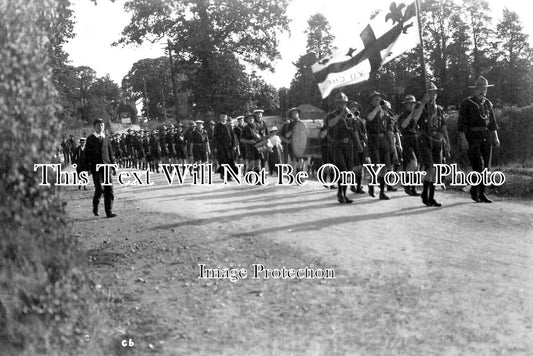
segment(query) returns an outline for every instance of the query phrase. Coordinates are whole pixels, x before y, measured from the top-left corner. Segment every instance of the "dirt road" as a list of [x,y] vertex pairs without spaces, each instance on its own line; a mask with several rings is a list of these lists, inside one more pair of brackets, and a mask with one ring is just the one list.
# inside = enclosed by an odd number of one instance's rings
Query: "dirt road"
[[[117,219],[106,219],[89,217],[91,192],[67,191],[74,228],[83,239],[83,245],[93,264],[95,278],[112,298],[117,338],[132,336],[137,341],[131,349],[116,347],[115,352],[174,354],[344,355],[513,354],[533,354],[533,203],[529,201],[503,201],[497,198],[494,204],[477,204],[469,200],[467,194],[456,192],[437,192],[442,208],[426,208],[418,199],[396,191],[389,202],[353,194],[354,204],[342,206],[336,202],[335,191],[325,189],[315,181],[301,187],[225,185],[217,179],[210,186],[168,186],[162,175],[156,175],[153,187],[115,186]],[[301,268],[311,265],[335,269],[336,280],[244,279],[236,282],[198,279],[200,262],[211,268],[251,268],[252,263],[261,263],[270,268]]]

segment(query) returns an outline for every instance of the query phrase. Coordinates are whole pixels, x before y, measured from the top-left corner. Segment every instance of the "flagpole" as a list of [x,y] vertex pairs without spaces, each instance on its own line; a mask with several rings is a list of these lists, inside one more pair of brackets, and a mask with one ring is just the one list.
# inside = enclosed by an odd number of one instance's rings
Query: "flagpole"
[[424,47],[424,43],[422,33],[422,23],[420,13],[420,5],[419,0],[415,0],[416,15],[417,17],[420,42],[420,61],[422,70],[422,74],[424,79],[424,85],[428,84],[427,83],[427,77],[425,61]]

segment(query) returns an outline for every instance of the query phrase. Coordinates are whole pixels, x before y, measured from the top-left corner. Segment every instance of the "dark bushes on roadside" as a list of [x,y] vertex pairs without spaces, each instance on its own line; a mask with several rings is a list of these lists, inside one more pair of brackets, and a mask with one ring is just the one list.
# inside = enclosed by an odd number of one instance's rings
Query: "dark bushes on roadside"
[[48,57],[50,32],[53,31],[57,5],[55,0],[8,0],[0,2],[0,219],[0,351],[1,355],[20,354],[81,354],[75,351],[85,343],[87,334],[94,334],[95,320],[91,319],[95,313],[94,293],[79,264],[81,260],[77,254],[76,241],[71,235],[65,220],[64,207],[53,187],[38,187],[38,175],[34,170],[34,164],[52,162],[53,146],[60,134],[60,126],[56,114],[56,96]]

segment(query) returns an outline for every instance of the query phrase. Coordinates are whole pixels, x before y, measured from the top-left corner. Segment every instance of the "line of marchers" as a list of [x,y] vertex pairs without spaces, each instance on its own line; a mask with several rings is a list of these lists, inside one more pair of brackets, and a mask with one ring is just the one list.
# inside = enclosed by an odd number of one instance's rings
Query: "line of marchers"
[[[505,175],[499,171],[490,172],[486,167],[482,172],[472,171],[466,174],[458,169],[456,164],[434,164],[436,175],[436,185],[443,185],[445,177],[451,177],[451,186],[467,186],[488,185],[501,186],[505,181]],[[213,166],[210,164],[160,164],[168,185],[184,185],[186,176],[190,174],[192,178],[191,185],[213,185]],[[369,185],[378,185],[378,177],[383,175],[386,185],[423,186],[423,179],[426,174],[426,171],[389,171],[383,174],[384,164],[364,164],[363,166],[369,174]],[[76,186],[89,184],[88,173],[84,171],[79,173],[62,171],[60,164],[35,164],[33,169],[37,171],[41,168],[41,181],[39,185],[50,186],[47,173],[48,167],[55,172],[55,184],[59,186]],[[223,170],[223,183],[228,184],[230,180],[237,184],[258,185],[268,185],[265,169],[245,172],[243,164],[237,164],[237,172],[225,163],[219,168]],[[356,181],[356,175],[354,171],[340,171],[335,165],[327,163],[321,166],[316,173],[317,179],[322,185],[330,186],[338,184],[345,185],[353,185]],[[308,172],[304,171],[295,172],[291,164],[276,164],[277,179],[275,185],[306,185],[309,178]],[[140,171],[122,171],[117,174],[117,183],[121,185],[153,185],[154,183],[151,179],[152,172],[148,169]],[[112,173],[118,170],[118,164],[97,164],[97,169],[103,168],[105,178],[102,185],[112,185]],[[332,180],[327,180],[326,171],[334,172]]]
[[[267,268],[262,264],[252,264],[252,271],[251,278],[254,279],[335,279],[335,270],[332,268],[314,268],[314,265],[312,264],[303,268],[296,269],[283,267],[281,268]],[[228,279],[232,282],[248,278],[248,270],[245,268],[206,268],[205,264],[198,264],[199,268],[199,274],[198,279]]]

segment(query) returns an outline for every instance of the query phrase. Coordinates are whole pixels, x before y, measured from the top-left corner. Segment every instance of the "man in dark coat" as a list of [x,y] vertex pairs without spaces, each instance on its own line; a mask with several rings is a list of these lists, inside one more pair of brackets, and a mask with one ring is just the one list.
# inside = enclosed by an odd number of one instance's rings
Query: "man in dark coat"
[[[474,95],[464,100],[461,105],[459,112],[458,129],[462,147],[467,151],[470,162],[474,171],[481,172],[485,169],[490,169],[492,153],[492,146],[499,147],[500,143],[497,132],[498,126],[495,117],[492,104],[486,97],[488,87],[495,86],[488,83],[487,79],[481,75],[476,82],[471,88],[475,89]],[[491,203],[492,201],[485,195],[485,186],[481,184],[478,186],[473,186],[470,191],[472,199],[477,202]]]
[[423,184],[423,190],[421,195],[422,201],[426,206],[439,207],[443,205],[434,199],[435,191],[436,172],[434,164],[443,164],[443,151],[449,152],[449,139],[446,122],[446,115],[443,108],[436,104],[437,93],[443,89],[437,88],[434,83],[428,82],[426,89],[426,94],[421,101],[420,106],[416,108],[412,119],[419,125],[418,147],[421,165],[426,173]]
[[215,126],[213,136],[213,144],[214,154],[220,166],[218,170],[220,174],[221,179],[223,179],[223,173],[222,164],[228,164],[234,172],[238,171],[235,165],[235,154],[237,147],[237,141],[236,136],[231,126],[227,121],[227,113],[221,113],[219,119]]
[[[79,176],[83,171],[89,171],[89,168],[87,167],[86,150],[85,152],[86,142],[86,138],[83,137],[79,139],[80,145],[75,149],[74,154],[74,161],[72,162],[76,163],[76,171]],[[84,190],[88,190],[86,186],[83,186]],[[80,190],[82,186],[78,186],[78,190]]]
[[[347,105],[349,101],[347,96],[340,91],[335,98],[335,110],[328,113],[325,119],[325,123],[328,131],[328,147],[330,156],[333,164],[337,167],[339,171],[350,171],[353,167],[353,132],[348,122],[351,114],[347,109]],[[352,203],[353,201],[346,196],[347,187],[339,179],[338,186],[338,191],[337,196],[339,203]]]
[[114,198],[113,189],[112,185],[101,186],[104,181],[104,171],[103,167],[97,170],[96,166],[99,164],[114,164],[115,162],[114,154],[110,140],[105,134],[104,129],[105,125],[103,119],[96,119],[94,122],[94,126],[95,132],[87,138],[86,149],[86,155],[88,166],[92,174],[93,180],[95,187],[95,191],[93,199],[93,212],[95,216],[98,216],[98,206],[102,192],[104,196],[104,204],[106,216],[110,218],[117,216],[112,210]]
[[240,142],[241,137],[244,126],[244,116],[238,116],[236,119],[237,122],[233,130],[237,140],[238,144],[238,152],[239,150],[238,159],[239,163],[244,164],[246,160],[245,153],[245,146],[244,144]]

